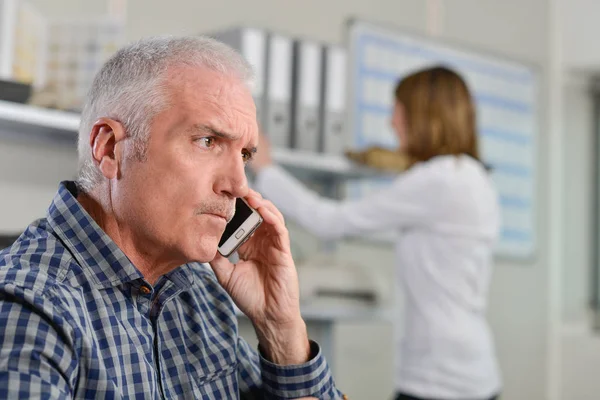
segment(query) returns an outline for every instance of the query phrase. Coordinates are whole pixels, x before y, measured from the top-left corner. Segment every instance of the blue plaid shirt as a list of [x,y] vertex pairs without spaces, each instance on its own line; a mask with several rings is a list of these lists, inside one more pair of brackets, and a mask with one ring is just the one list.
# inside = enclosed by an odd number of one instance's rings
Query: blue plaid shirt
[[208,399],[317,397],[323,399],[336,399],[342,397],[334,385],[329,369],[316,344],[312,343],[312,359],[305,364],[290,366],[275,365],[263,358],[238,336],[237,321],[231,299],[217,281],[210,267],[196,263],[185,264],[164,276],[152,287],[126,256],[76,201],[76,186],[71,182],[64,182],[60,186],[46,217],[30,225],[11,248],[0,251],[0,392],[2,398],[55,398],[166,399],[183,398]]

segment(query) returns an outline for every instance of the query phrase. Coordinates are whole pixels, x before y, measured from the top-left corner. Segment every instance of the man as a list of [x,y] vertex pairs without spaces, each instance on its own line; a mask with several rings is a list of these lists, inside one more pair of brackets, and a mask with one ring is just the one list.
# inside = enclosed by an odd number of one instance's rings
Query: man
[[[0,392],[7,398],[109,398],[118,399],[201,398],[205,399],[317,397],[323,399],[341,398],[317,344],[308,340],[304,322],[299,314],[298,283],[283,217],[273,205],[248,188],[244,165],[252,158],[258,139],[256,112],[249,87],[251,69],[233,49],[206,37],[146,39],[119,51],[97,74],[83,111],[79,137],[80,170],[77,182],[62,182],[45,218],[31,224],[13,246],[0,254]],[[236,197],[245,197],[265,220],[252,238],[239,251],[241,261],[234,265],[217,253],[217,244],[233,211]],[[259,352],[254,352],[238,334],[232,300],[253,322],[259,341]]]

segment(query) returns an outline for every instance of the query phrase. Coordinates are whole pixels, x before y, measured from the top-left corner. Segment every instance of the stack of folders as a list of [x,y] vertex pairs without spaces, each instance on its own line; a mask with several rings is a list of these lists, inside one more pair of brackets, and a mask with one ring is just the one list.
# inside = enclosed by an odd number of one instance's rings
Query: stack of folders
[[320,43],[316,41],[295,38],[257,28],[241,27],[213,33],[212,36],[238,50],[254,68],[256,79],[253,94],[257,108],[257,119],[263,131],[269,138],[273,146],[279,148],[290,148],[312,152],[324,152],[332,154],[342,154],[348,143],[344,127],[346,95],[346,50],[340,46]]

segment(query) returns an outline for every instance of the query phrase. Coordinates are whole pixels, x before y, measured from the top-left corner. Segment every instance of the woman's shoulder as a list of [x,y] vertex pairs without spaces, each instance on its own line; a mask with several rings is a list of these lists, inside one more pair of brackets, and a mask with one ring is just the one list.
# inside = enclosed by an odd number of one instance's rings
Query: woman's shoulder
[[457,156],[451,155],[444,155],[435,157],[425,162],[417,163],[397,179],[398,184],[405,183],[411,181],[420,186],[434,186],[438,189],[443,189],[445,193],[451,192],[454,190],[465,190],[465,189],[481,191],[493,191],[493,183],[491,177],[484,164],[477,160],[466,155]]
[[446,175],[469,174],[476,174],[484,176],[488,175],[485,165],[481,162],[467,155],[443,155],[434,157],[427,161],[415,164],[408,172],[412,172],[422,174]]

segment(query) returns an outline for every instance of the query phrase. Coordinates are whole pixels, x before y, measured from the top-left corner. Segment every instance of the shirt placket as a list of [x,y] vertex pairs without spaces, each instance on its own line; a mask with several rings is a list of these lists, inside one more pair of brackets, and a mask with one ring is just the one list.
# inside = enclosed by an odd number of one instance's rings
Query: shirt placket
[[149,291],[148,314],[153,330],[153,337],[154,361],[160,395],[162,399],[167,399],[168,385],[166,389],[164,380],[167,376],[162,369],[163,362],[162,349],[163,344],[161,340],[159,321],[164,305],[178,292],[171,281],[166,281],[164,284],[153,289],[149,285],[150,293]]
[[134,290],[137,294],[136,299],[136,304],[140,313],[148,318],[151,324],[153,333],[152,335],[153,345],[153,359],[156,381],[158,384],[159,395],[161,399],[166,399],[162,379],[161,366],[161,355],[160,336],[158,332],[157,320],[160,314],[161,305],[161,301],[167,288],[165,286],[161,287],[154,287],[143,279],[140,279]]

